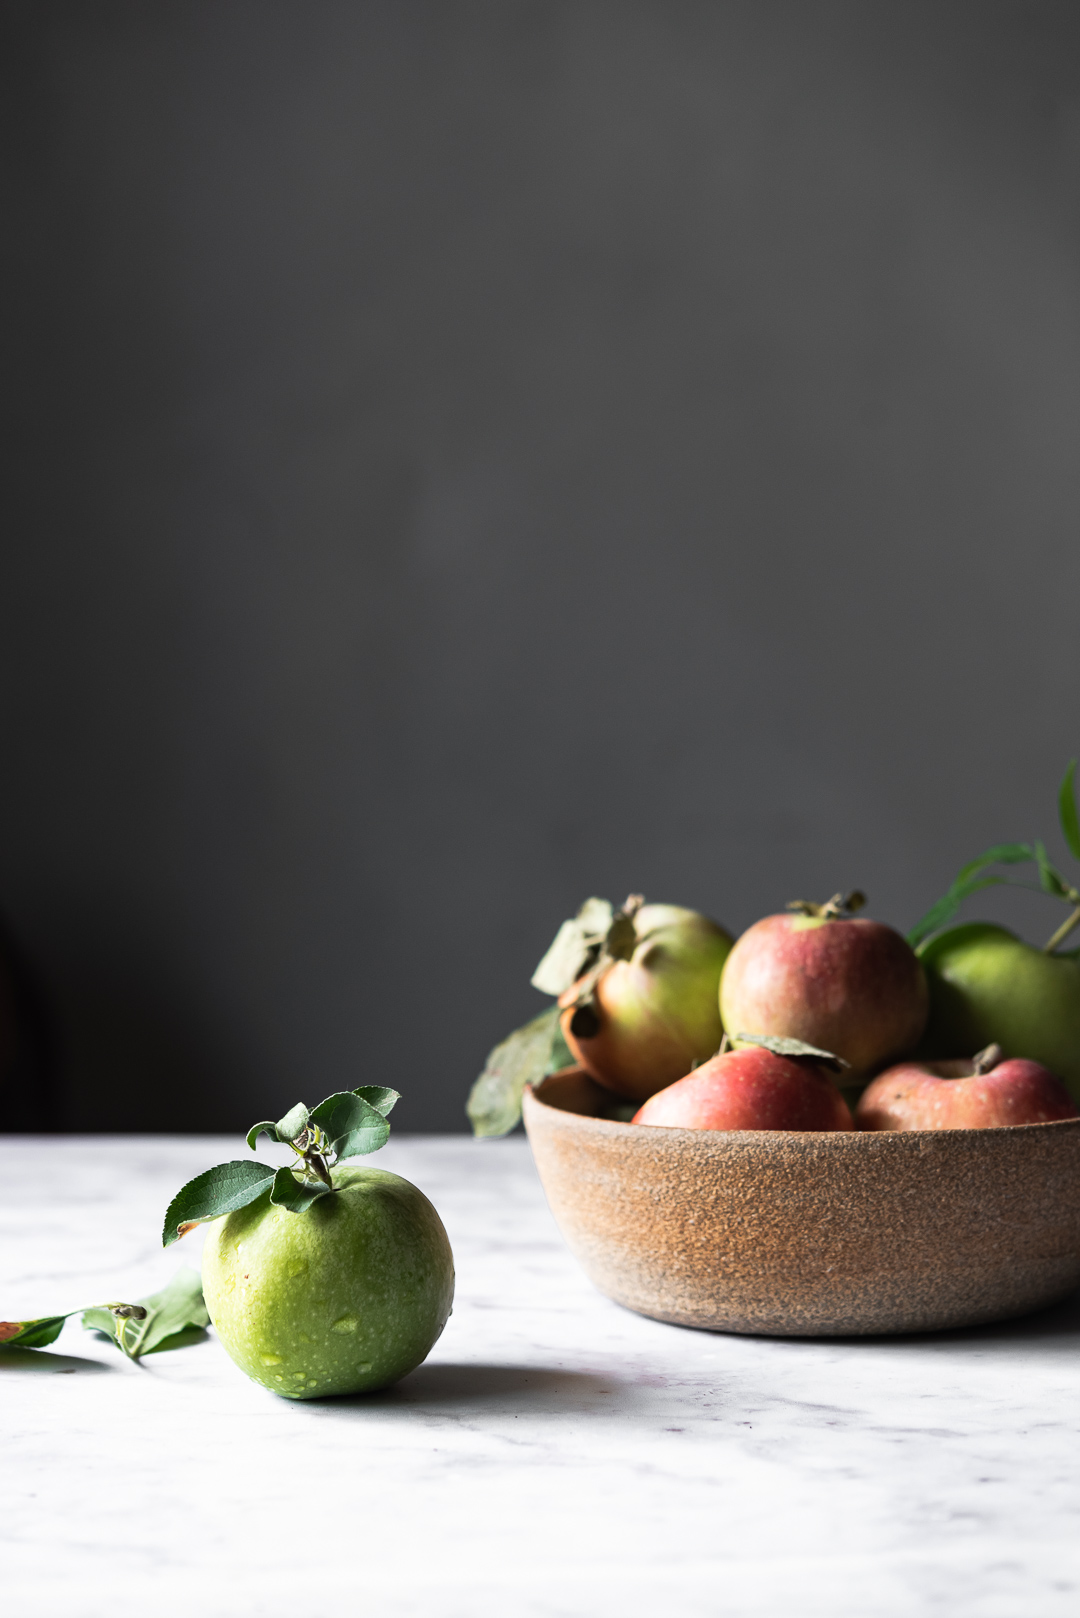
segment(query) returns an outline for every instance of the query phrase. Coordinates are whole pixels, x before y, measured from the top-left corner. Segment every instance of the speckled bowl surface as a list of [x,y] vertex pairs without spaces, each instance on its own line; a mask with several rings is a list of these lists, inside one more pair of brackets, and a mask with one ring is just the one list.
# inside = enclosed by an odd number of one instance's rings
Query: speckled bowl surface
[[545,1193],[567,1243],[597,1287],[622,1305],[661,1320],[712,1330],[771,1335],[881,1334],[951,1328],[1007,1318],[1050,1304],[1080,1286],[1080,1120],[985,1130],[805,1133],[708,1131],[638,1126],[601,1116],[619,1102],[578,1069],[553,1075],[524,1097],[525,1123]]

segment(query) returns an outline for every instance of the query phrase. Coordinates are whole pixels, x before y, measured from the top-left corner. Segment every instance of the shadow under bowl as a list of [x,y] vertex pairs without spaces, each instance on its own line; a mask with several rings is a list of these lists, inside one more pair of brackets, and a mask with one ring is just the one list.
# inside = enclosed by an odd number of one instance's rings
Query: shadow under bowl
[[632,1125],[611,1117],[619,1102],[579,1069],[567,1069],[524,1094],[524,1121],[544,1191],[563,1236],[594,1285],[618,1303],[659,1320],[716,1331],[783,1336],[864,1335],[956,1328],[1014,1317],[1057,1301],[1080,1285],[1080,1119],[983,1130],[859,1132],[712,1131]]

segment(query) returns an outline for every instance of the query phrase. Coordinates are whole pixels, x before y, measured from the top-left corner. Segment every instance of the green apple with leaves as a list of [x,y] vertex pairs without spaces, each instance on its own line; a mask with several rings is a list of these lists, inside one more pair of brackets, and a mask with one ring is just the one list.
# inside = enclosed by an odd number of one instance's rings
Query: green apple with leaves
[[416,1185],[378,1168],[347,1166],[346,1160],[377,1150],[390,1134],[387,1114],[398,1097],[396,1091],[370,1086],[334,1095],[310,1111],[301,1103],[276,1123],[267,1120],[251,1129],[247,1143],[253,1148],[261,1134],[291,1147],[299,1161],[278,1171],[248,1159],[219,1166],[186,1185],[167,1210],[164,1235],[166,1245],[202,1221],[213,1221],[203,1253],[203,1288],[210,1319],[230,1356],[252,1379],[286,1398],[305,1399],[375,1391],[399,1379],[425,1360],[451,1313],[455,1277],[451,1247],[438,1213]]
[[[925,967],[930,995],[930,1014],[919,1052],[933,1059],[960,1057],[993,1042],[1009,1057],[1026,1058],[1048,1067],[1065,1082],[1075,1100],[1080,1100],[1080,951],[1060,948],[1080,924],[1080,891],[1051,864],[1042,842],[995,845],[963,868],[947,892],[908,935]],[[1001,926],[978,921],[940,931],[967,897],[994,884],[1031,887],[1069,905],[1070,912],[1041,949]],[[1080,829],[1074,792],[1075,760],[1069,764],[1058,796],[1059,815],[1064,839],[1072,855],[1080,861]],[[1011,880],[993,868],[1034,864],[1039,876],[1038,884]]]

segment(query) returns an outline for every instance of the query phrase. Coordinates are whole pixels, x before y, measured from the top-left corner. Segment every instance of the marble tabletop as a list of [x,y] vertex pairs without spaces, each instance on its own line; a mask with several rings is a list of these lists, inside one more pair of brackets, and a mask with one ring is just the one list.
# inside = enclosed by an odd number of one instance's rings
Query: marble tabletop
[[[396,1137],[375,1161],[419,1183],[440,1210],[454,1246],[458,1281],[454,1315],[427,1363],[386,1394],[303,1404],[284,1402],[245,1380],[215,1340],[132,1364],[72,1321],[52,1350],[0,1352],[0,1574],[6,1611],[91,1618],[127,1612],[261,1615],[336,1608],[386,1618],[602,1618],[673,1611],[697,1618],[869,1618],[944,1613],[982,1618],[1073,1618],[1080,1595],[1080,1299],[1009,1325],[903,1339],[795,1341],[714,1335],[663,1325],[625,1311],[595,1292],[565,1248],[543,1200],[524,1138]],[[239,1151],[232,1138],[90,1137],[48,1141],[6,1140],[0,1199],[0,1317],[23,1318],[151,1291],[198,1254],[198,1233],[163,1254],[158,1237],[164,1205],[182,1181]]]

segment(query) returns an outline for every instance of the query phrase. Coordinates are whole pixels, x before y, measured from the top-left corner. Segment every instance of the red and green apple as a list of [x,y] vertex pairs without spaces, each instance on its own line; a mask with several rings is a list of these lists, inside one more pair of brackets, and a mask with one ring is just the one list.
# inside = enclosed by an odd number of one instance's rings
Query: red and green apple
[[1078,1117],[1077,1109],[1062,1081],[1042,1063],[1022,1058],[1005,1058],[999,1046],[993,1045],[969,1060],[909,1061],[894,1065],[871,1082],[859,1100],[855,1115],[857,1127],[864,1130],[916,1130],[975,1129],[1043,1123]]
[[861,893],[844,900],[839,895],[825,905],[798,904],[788,907],[798,913],[767,916],[740,937],[724,964],[719,999],[722,1024],[736,1043],[742,1030],[788,1036],[835,1053],[850,1067],[848,1082],[857,1082],[914,1048],[925,1026],[928,1000],[924,971],[904,937],[886,925],[848,913],[863,902]]
[[602,1085],[633,1100],[644,1100],[676,1080],[717,1051],[723,1032],[718,1002],[719,975],[734,941],[728,933],[704,915],[678,906],[628,902],[616,918],[625,936],[611,938],[608,953],[560,995],[562,1035],[576,1060]]
[[800,1058],[786,1057],[758,1045],[720,1053],[691,1073],[648,1099],[632,1120],[635,1124],[708,1130],[825,1131],[853,1129],[852,1113],[823,1065]]

